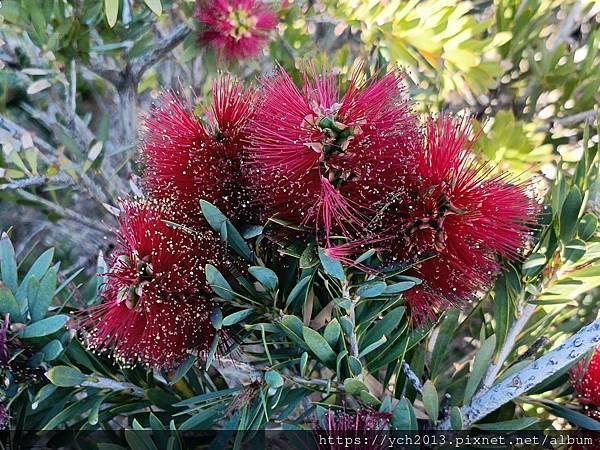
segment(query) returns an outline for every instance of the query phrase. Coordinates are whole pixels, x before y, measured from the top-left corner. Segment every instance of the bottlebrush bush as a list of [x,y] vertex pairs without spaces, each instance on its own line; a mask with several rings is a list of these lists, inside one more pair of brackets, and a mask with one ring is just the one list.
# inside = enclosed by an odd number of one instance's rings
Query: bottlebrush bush
[[[312,440],[339,436],[368,437],[372,431],[515,430],[581,429],[599,431],[598,406],[600,325],[596,297],[600,281],[600,242],[597,227],[600,132],[596,115],[590,113],[597,77],[596,28],[582,26],[568,53],[565,41],[547,44],[523,29],[523,21],[542,30],[546,21],[556,40],[564,39],[562,27],[598,11],[578,1],[568,15],[551,1],[517,9],[503,1],[491,8],[497,23],[481,22],[458,6],[365,3],[229,1],[169,2],[55,2],[45,10],[27,1],[9,1],[2,12],[8,25],[0,34],[10,45],[0,59],[26,87],[0,107],[0,196],[2,200],[0,252],[0,427],[11,429],[12,444],[59,446],[74,440],[93,447],[186,448],[195,435],[214,446],[260,446],[260,431],[305,430]],[[562,93],[550,63],[555,60],[567,67]],[[418,23],[423,35],[415,41],[397,25],[413,28]],[[583,72],[580,88],[572,86],[573,71]],[[549,106],[559,117],[544,123]],[[472,45],[460,47],[468,30]],[[143,30],[152,21],[157,35]]]

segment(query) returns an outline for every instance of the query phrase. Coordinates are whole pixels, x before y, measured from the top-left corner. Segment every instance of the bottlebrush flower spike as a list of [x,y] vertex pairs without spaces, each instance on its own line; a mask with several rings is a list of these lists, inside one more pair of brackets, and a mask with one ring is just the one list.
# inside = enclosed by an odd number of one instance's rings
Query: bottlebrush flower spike
[[9,413],[6,407],[3,402],[2,404],[0,401],[0,430],[4,430],[8,428],[10,417]]
[[393,195],[378,219],[379,226],[390,235],[389,248],[393,257],[401,261],[416,256],[435,255],[415,266],[413,275],[422,279],[423,283],[407,292],[405,296],[417,323],[435,316],[437,310],[469,300],[479,291],[489,288],[501,267],[499,257],[515,259],[526,242],[539,210],[537,202],[527,193],[528,185],[514,182],[506,174],[494,175],[492,166],[475,162],[471,149],[469,121],[445,116],[428,120],[425,139],[416,161],[414,177],[404,179],[400,191],[402,195]]
[[146,191],[152,197],[178,204],[176,220],[188,220],[197,221],[201,216],[199,200],[204,199],[214,204],[235,223],[248,221],[251,216],[246,193],[241,180],[240,159],[246,134],[246,124],[252,112],[253,93],[244,89],[242,84],[231,77],[223,75],[216,80],[213,86],[212,107],[205,111],[205,122],[195,115],[187,104],[173,93],[166,93],[146,117],[141,159],[145,166],[144,185]]
[[0,323],[0,375],[4,377],[9,375],[18,383],[26,382],[29,383],[35,383],[41,379],[45,371],[39,364],[41,362],[32,360],[34,354],[30,347],[25,344],[13,333],[9,336],[10,326],[10,317],[7,313],[4,319]]
[[7,336],[9,325],[9,315],[7,314],[5,318],[0,325],[0,370],[5,369],[9,367],[10,356],[10,352],[8,344],[8,336]]
[[202,353],[208,350],[215,333],[210,320],[210,314],[214,306],[203,271],[204,264],[211,263],[223,267],[225,258],[218,239],[209,231],[189,231],[166,224],[165,219],[170,219],[170,212],[164,203],[137,201],[123,202],[117,243],[112,258],[110,271],[105,275],[108,279],[103,295],[103,303],[88,310],[87,315],[80,323],[87,332],[86,340],[90,347],[100,350],[110,350],[117,359],[129,364],[141,363],[150,367],[170,368],[182,362],[190,350]]
[[363,408],[354,413],[349,413],[345,411],[337,412],[330,410],[326,413],[323,419],[323,424],[318,424],[314,427],[315,439],[319,449],[329,449],[333,450],[345,448],[346,442],[345,438],[352,438],[355,448],[367,450],[367,449],[382,449],[386,447],[380,438],[374,442],[373,437],[378,432],[387,428],[392,415],[389,413],[378,412],[369,408]]
[[271,31],[278,25],[277,15],[273,12],[262,2],[258,0],[198,0],[195,17],[205,28],[200,37],[200,42],[212,45],[220,56],[228,60],[253,57],[257,55],[267,42]]
[[600,421],[600,348],[596,348],[591,357],[592,358],[582,360],[571,369],[571,382],[576,392],[578,400],[583,406],[585,414],[594,419]]
[[366,216],[374,210],[374,205],[389,193],[411,164],[412,157],[409,151],[418,135],[416,120],[410,112],[410,104],[401,85],[402,75],[398,72],[391,72],[379,79],[360,82],[358,72],[353,75],[345,92],[340,94],[337,77],[330,73],[319,75],[306,72],[302,88],[298,88],[287,73],[281,69],[275,76],[263,79],[257,108],[249,126],[249,178],[253,181],[257,197],[267,217],[277,217],[313,228],[327,241],[335,233],[354,238],[367,222]]

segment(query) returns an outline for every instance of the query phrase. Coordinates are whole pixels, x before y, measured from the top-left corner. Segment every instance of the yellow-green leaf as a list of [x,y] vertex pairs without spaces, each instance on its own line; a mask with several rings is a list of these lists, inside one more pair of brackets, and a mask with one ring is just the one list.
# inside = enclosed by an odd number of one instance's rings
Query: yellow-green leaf
[[162,12],[162,7],[161,0],[144,0],[145,4],[152,10],[152,12],[158,16],[160,16]]
[[108,23],[111,28],[116,24],[119,8],[119,0],[104,0],[105,12]]

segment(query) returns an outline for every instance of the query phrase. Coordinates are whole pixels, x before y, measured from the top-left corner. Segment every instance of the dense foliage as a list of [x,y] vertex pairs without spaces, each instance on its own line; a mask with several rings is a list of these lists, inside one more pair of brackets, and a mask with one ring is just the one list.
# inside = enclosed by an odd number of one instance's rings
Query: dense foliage
[[[25,446],[51,438],[53,446],[68,439],[70,430],[107,430],[95,444],[153,448],[186,446],[179,433],[191,430],[237,430],[213,435],[217,443],[241,446],[261,429],[307,429],[319,435],[366,429],[583,429],[600,431],[598,407],[600,323],[597,319],[600,278],[600,241],[598,237],[600,131],[596,112],[600,83],[600,7],[593,1],[375,1],[143,0],[2,0],[0,48],[0,314],[0,422],[11,430],[11,440]],[[156,433],[123,433],[119,430],[152,430]]]

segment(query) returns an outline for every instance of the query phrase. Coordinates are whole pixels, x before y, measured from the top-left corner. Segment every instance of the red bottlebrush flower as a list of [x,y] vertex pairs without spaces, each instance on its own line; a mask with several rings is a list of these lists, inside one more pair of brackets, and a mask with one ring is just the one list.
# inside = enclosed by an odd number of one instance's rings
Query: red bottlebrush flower
[[5,318],[2,322],[0,326],[0,370],[8,368],[10,359],[10,353],[8,345],[8,336],[7,336],[9,325],[9,315],[7,314]]
[[329,410],[325,415],[321,423],[316,424],[314,429],[315,435],[315,440],[319,449],[328,449],[335,450],[347,447],[347,443],[346,438],[352,439],[353,444],[353,448],[368,450],[382,449],[387,446],[382,443],[381,439],[373,441],[374,432],[380,432],[388,427],[392,414],[388,413],[378,412],[369,408],[363,408],[354,413],[349,413],[345,411],[336,412]]
[[411,274],[423,279],[423,283],[407,292],[405,296],[417,323],[429,318],[434,318],[437,310],[469,300],[479,291],[490,287],[500,267],[499,258],[515,259],[526,242],[539,208],[534,199],[527,195],[527,185],[512,182],[506,174],[493,175],[491,166],[475,162],[471,150],[469,121],[442,116],[428,121],[425,139],[415,165],[416,176],[406,179],[400,195],[394,194],[378,218],[378,225],[390,236],[389,249],[393,258],[404,262],[414,256],[425,261],[416,265]]
[[278,23],[277,15],[273,12],[262,2],[258,0],[198,0],[195,17],[205,28],[200,37],[200,42],[211,44],[220,55],[226,59],[231,60],[253,57],[257,55],[267,42],[271,30],[275,29]]
[[411,165],[410,147],[418,135],[416,120],[410,112],[410,105],[401,86],[402,75],[398,72],[389,73],[378,80],[371,80],[361,83],[355,73],[344,94],[340,94],[337,78],[331,72],[323,75],[305,74],[302,88],[298,88],[287,73],[281,70],[274,77],[263,79],[259,104],[249,126],[249,171],[256,189],[256,195],[267,217],[277,217],[314,228],[327,240],[335,233],[350,237],[357,237],[367,223],[366,217],[380,200],[386,196]]
[[144,143],[142,153],[142,161],[145,165],[144,186],[150,196],[177,204],[177,219],[197,221],[201,216],[198,200],[203,199],[214,204],[236,223],[250,220],[251,214],[243,184],[240,167],[246,124],[252,111],[253,93],[245,90],[241,83],[228,76],[221,76],[214,82],[212,107],[205,112],[206,122],[196,116],[185,102],[172,93],[166,94],[150,112],[145,121]]
[[0,402],[0,430],[4,430],[8,427],[10,416],[6,407],[4,404]]
[[10,328],[10,317],[7,313],[0,325],[0,374],[12,377],[12,379],[18,383],[35,383],[40,380],[45,372],[43,368],[39,366],[39,362],[35,366],[30,359],[35,355],[30,347],[26,345],[13,333],[9,336]]
[[594,419],[600,421],[600,347],[597,347],[590,358],[579,361],[571,370],[571,382],[576,392],[578,400],[583,406],[585,414]]
[[215,333],[210,320],[210,314],[214,306],[203,271],[206,263],[223,265],[224,256],[218,239],[209,231],[185,230],[166,224],[165,220],[170,218],[170,212],[163,203],[136,201],[124,203],[117,243],[113,255],[107,283],[103,293],[103,303],[87,311],[87,318],[82,320],[81,326],[88,331],[86,339],[90,347],[102,350],[111,350],[117,359],[130,364],[138,362],[151,367],[170,368],[184,361],[187,351],[193,350],[200,353],[207,351]]

